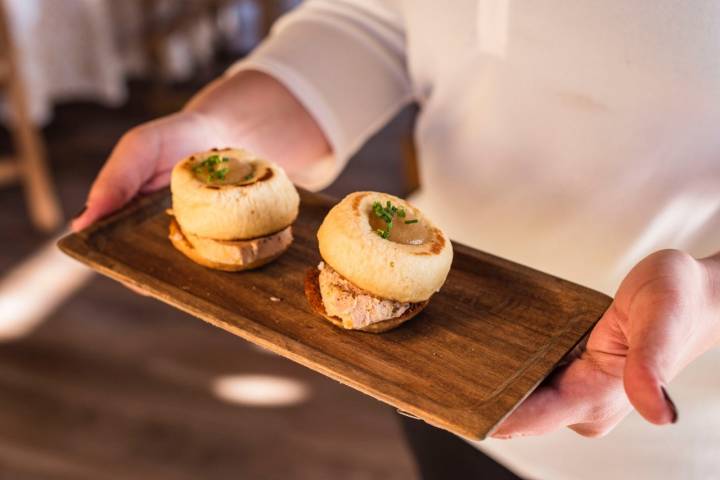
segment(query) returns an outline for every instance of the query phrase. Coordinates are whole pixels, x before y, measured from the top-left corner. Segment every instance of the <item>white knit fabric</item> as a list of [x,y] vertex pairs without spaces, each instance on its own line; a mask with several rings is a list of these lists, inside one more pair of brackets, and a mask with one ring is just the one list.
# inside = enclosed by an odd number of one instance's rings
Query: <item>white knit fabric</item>
[[[420,154],[421,191],[413,200],[456,239],[475,247],[612,294],[630,267],[656,249],[675,247],[703,257],[720,249],[720,3],[709,0],[688,3],[671,0],[548,0],[541,2],[518,0],[311,0],[277,24],[272,38],[236,68],[256,68],[272,74],[289,87],[317,118],[334,149],[335,159],[326,163],[325,183],[338,173],[349,156],[402,105],[414,98],[423,106],[416,134]],[[538,438],[483,442],[479,447],[529,478],[566,479],[720,479],[720,353],[713,351],[697,361],[669,386],[681,412],[678,425],[659,428],[644,423],[635,413],[606,438],[589,440],[566,430]]]
[[[116,105],[127,99],[126,83],[129,76],[146,73],[148,65],[143,46],[142,18],[146,15],[139,0],[0,0],[5,3],[9,24],[18,55],[19,66],[27,91],[31,118],[38,124],[45,124],[50,121],[54,104],[68,100],[87,100],[98,101],[107,105]],[[193,73],[195,65],[209,59],[212,53],[212,36],[210,19],[200,18],[191,27],[173,36],[166,45],[165,56],[166,75],[175,79],[185,78]],[[180,4],[174,0],[167,0],[158,4],[168,13]]]

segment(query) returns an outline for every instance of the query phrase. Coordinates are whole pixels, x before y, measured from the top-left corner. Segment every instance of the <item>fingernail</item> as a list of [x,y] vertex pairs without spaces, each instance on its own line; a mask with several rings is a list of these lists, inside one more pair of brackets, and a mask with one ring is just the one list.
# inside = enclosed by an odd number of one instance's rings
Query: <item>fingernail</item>
[[671,423],[676,423],[678,419],[678,412],[676,407],[673,401],[667,392],[666,388],[662,385],[661,389],[666,402],[671,411],[672,415]]
[[79,212],[75,214],[72,218],[74,220],[80,217],[87,209],[87,205],[85,205]]

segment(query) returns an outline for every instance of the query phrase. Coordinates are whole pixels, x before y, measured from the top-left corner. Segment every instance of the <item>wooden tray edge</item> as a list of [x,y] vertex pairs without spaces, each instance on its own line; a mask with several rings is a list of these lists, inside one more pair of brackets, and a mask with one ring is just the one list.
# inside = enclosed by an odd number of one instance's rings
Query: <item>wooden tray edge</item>
[[[452,432],[470,440],[482,441],[494,431],[544,380],[540,380],[508,413],[490,427],[485,423],[459,426],[445,421],[400,400],[389,397],[374,389],[370,389],[336,372],[326,369],[323,365],[296,354],[289,349],[284,349],[264,340],[249,330],[241,330],[231,323],[216,319],[208,312],[208,308],[194,308],[189,306],[190,301],[183,305],[172,296],[179,298],[187,294],[182,290],[171,285],[161,284],[160,288],[147,287],[153,282],[142,282],[146,275],[121,263],[116,263],[110,258],[98,252],[91,239],[95,233],[148,209],[151,215],[164,207],[154,205],[163,201],[170,193],[167,187],[135,200],[119,211],[100,220],[82,231],[66,235],[57,242],[58,248],[67,255],[97,271],[104,276],[144,291],[150,296],[180,310],[295,362],[412,415],[427,423]],[[506,268],[517,270],[521,267],[537,271],[546,276],[554,278],[565,286],[569,286],[578,292],[593,293],[599,304],[604,300],[609,304],[612,298],[598,291],[526,266],[522,266],[510,260],[485,252],[480,252],[466,245],[453,241],[453,247],[463,253],[474,257],[479,254],[489,257]],[[331,206],[336,200],[329,196],[310,192],[299,188],[304,202],[317,205]],[[568,352],[572,352],[577,344],[584,340],[600,318],[601,314],[588,328],[586,332]],[[293,338],[286,337],[287,343],[293,343]],[[550,370],[563,362],[562,358]],[[252,323],[251,319],[241,316],[246,321]],[[209,309],[213,310],[213,305],[208,304]]]
[[[374,389],[370,388],[334,371],[325,368],[321,362],[315,362],[306,357],[296,354],[288,348],[284,349],[271,342],[266,341],[250,331],[238,328],[231,323],[217,319],[210,313],[214,307],[208,303],[202,308],[194,308],[189,305],[173,298],[170,290],[175,290],[182,296],[184,292],[172,286],[165,288],[153,288],[135,279],[146,275],[122,264],[114,264],[105,257],[98,255],[80,234],[70,234],[59,241],[58,246],[63,252],[105,276],[124,284],[138,288],[151,297],[165,303],[205,322],[261,347],[361,392],[434,426],[473,440],[482,440],[486,436],[478,433],[487,429],[486,424],[460,426],[443,420],[396,398],[388,396]],[[295,342],[292,338],[285,337],[288,345]],[[137,272],[132,275],[128,274],[129,271]],[[241,317],[249,322],[253,320]],[[83,250],[87,250],[84,256]]]

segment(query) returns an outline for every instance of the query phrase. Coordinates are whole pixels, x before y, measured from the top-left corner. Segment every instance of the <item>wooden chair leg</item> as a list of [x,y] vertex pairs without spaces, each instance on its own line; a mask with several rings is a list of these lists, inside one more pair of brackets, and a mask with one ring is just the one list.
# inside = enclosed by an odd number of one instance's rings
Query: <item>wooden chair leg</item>
[[418,107],[415,104],[402,114],[402,127],[404,130],[400,141],[404,189],[404,195],[409,195],[419,189],[421,185],[420,171],[419,166],[418,153],[413,132],[418,113]]
[[404,136],[401,140],[402,163],[404,190],[404,196],[410,195],[420,187],[420,183],[418,161],[417,150],[414,141],[413,135],[411,133]]
[[278,0],[259,0],[257,2],[261,12],[261,25],[263,38],[268,35],[275,21],[283,12]]
[[59,227],[63,219],[62,212],[51,181],[46,159],[44,144],[36,128],[33,124],[29,116],[24,88],[20,80],[15,75],[10,84],[9,98],[13,114],[13,121],[12,130],[16,153],[16,158],[19,163],[21,176],[24,184],[26,200],[31,220],[38,229],[47,232],[53,231]]
[[0,1],[0,42],[3,52],[2,58],[5,71],[4,86],[12,117],[11,131],[15,150],[15,160],[18,166],[17,171],[23,182],[30,217],[35,226],[43,231],[50,232],[59,227],[63,219],[59,203],[54,191],[47,166],[44,146],[40,135],[30,117],[25,88],[18,66],[15,50],[8,26],[8,17]]

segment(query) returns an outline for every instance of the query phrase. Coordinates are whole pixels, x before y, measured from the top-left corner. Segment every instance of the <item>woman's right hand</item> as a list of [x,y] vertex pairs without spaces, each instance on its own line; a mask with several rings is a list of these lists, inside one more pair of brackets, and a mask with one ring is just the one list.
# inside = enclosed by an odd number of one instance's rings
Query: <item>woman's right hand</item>
[[72,230],[78,231],[122,207],[137,195],[149,193],[169,184],[170,172],[177,161],[193,153],[224,145],[226,141],[220,126],[213,124],[213,120],[199,112],[184,111],[143,124],[128,131],[119,141],[91,187],[84,211],[72,221]]

